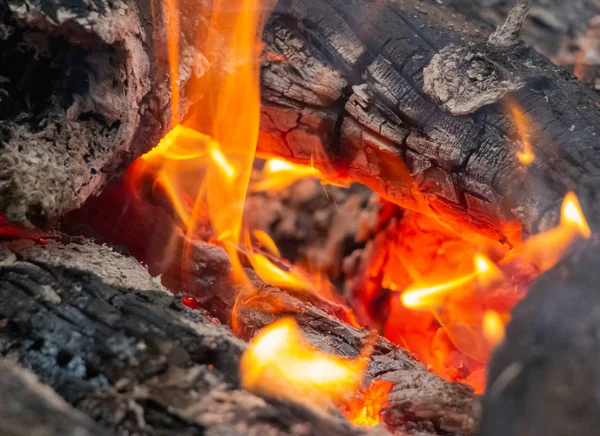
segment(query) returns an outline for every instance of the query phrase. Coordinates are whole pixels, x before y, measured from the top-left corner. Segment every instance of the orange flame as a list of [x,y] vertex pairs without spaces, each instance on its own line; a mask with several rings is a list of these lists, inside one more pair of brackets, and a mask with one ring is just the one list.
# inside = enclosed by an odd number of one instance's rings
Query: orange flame
[[261,331],[252,341],[242,356],[240,364],[240,371],[242,386],[253,393],[270,396],[301,403],[313,407],[324,407],[342,399],[346,395],[358,389],[366,366],[365,358],[348,359],[328,354],[318,350],[307,342],[296,322],[291,318],[282,318]]
[[393,386],[392,382],[381,380],[373,380],[370,386],[365,389],[358,397],[345,402],[346,409],[345,415],[354,425],[366,427],[373,427],[379,424],[380,420],[380,413],[382,409],[388,405],[388,396],[389,392]]
[[507,104],[509,110],[513,118],[519,133],[520,138],[523,145],[523,150],[517,152],[517,157],[522,164],[528,166],[535,160],[535,156],[532,145],[529,140],[529,121],[516,102],[510,100]]

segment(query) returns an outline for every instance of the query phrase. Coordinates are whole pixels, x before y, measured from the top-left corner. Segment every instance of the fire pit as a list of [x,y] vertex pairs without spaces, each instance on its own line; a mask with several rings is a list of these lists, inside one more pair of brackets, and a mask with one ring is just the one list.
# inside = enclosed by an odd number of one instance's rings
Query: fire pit
[[[596,92],[595,36],[597,3],[578,0],[578,18],[564,18],[570,32],[542,25],[536,0],[518,0],[508,11],[501,3],[451,1],[448,6],[415,0],[183,0],[51,1],[4,0],[0,7],[0,384],[6,393],[0,401],[0,434],[297,435],[554,435],[595,434],[597,426],[597,274],[600,98]],[[548,0],[543,18],[555,22],[563,9],[559,2]]]

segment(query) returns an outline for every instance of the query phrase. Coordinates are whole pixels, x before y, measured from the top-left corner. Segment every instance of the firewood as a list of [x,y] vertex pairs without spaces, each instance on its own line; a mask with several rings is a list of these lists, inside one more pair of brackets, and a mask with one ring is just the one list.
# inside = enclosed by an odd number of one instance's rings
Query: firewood
[[297,434],[368,435],[366,430],[354,427],[339,416],[314,413],[304,407],[271,399],[257,397],[239,387],[238,361],[246,345],[217,323],[186,307],[157,283],[137,261],[86,240],[60,242],[48,238],[46,245],[21,239],[3,244],[0,271],[1,316],[0,347],[2,354],[28,368],[69,403],[99,423],[105,431],[112,430],[118,433],[171,434]]
[[[68,402],[106,428],[121,432],[197,434],[204,430],[210,435],[232,430],[235,434],[258,434],[266,431],[275,434],[371,434],[334,415],[317,414],[301,406],[267,398],[259,398],[239,388],[238,361],[246,345],[207,313],[190,310],[158,284],[137,261],[87,240],[64,237],[62,241],[48,238],[44,243],[20,239],[3,243],[0,267],[0,313],[4,326],[0,331],[0,349],[3,354],[29,368]],[[396,384],[390,394],[390,405],[383,415],[390,427],[412,434],[421,430],[433,434],[472,434],[478,417],[478,401],[467,386],[446,382],[428,371],[407,352],[379,337],[367,372],[366,381],[374,377],[390,380]],[[346,356],[355,356],[369,333],[346,324],[319,307],[318,299],[309,304],[292,295],[262,284],[265,305],[272,296],[286,303],[284,312],[295,312],[308,338],[321,349]],[[194,245],[194,260],[201,261],[206,254],[212,262],[195,264],[199,272],[186,285],[195,288],[193,294],[217,315],[229,319],[236,291],[229,278],[227,256],[215,254],[220,248],[204,243]],[[246,337],[284,313],[274,314],[249,308],[242,315]],[[219,304],[206,304],[208,298],[219,299]],[[210,287],[205,280],[208,276],[214,277]]]
[[[458,226],[505,240],[510,238],[502,223],[517,219],[531,234],[554,224],[558,205],[566,191],[574,188],[592,216],[597,213],[593,184],[598,178],[595,151],[598,121],[598,97],[523,43],[506,52],[484,44],[488,36],[478,26],[438,5],[409,0],[391,2],[326,0],[281,0],[266,26],[263,77],[263,114],[260,150],[306,161],[313,155],[336,172],[335,176],[361,182],[402,206],[440,215]],[[3,146],[0,155],[2,166],[0,210],[12,221],[39,226],[56,224],[58,218],[101,189],[107,179],[120,175],[130,161],[154,145],[170,123],[168,74],[162,11],[155,9],[153,27],[151,8],[137,0],[115,2],[31,4],[13,0],[3,6],[3,56],[2,88],[14,98],[3,98]],[[520,105],[530,120],[530,139],[538,157],[530,167],[524,167],[515,156],[522,146],[512,118],[506,115],[505,98],[467,115],[455,115],[443,109],[443,104],[424,90],[424,72],[434,57],[450,53],[449,45],[464,54],[470,67],[483,59],[488,68],[480,80],[492,75],[512,77],[520,88],[507,96]],[[191,47],[192,36],[204,27],[209,4],[182,2],[181,89],[185,90],[185,78],[202,74],[202,54]],[[58,87],[51,95],[30,94],[40,75],[52,76]],[[15,90],[14,70],[3,72],[7,65],[38,65],[37,74],[23,76]],[[68,64],[67,75],[48,60],[53,56]],[[184,91],[179,113],[184,114],[189,101]],[[15,59],[15,46],[24,47],[24,54]],[[94,27],[86,17],[94,15]],[[66,47],[66,55],[55,50]]]
[[[488,37],[476,26],[432,4],[407,0],[392,2],[325,0],[306,1],[282,0],[272,16],[264,37],[277,56],[270,56],[263,73],[264,93],[262,150],[306,163],[313,154],[332,177],[362,182],[394,203],[444,218],[456,228],[483,233],[500,240],[510,240],[502,224],[518,220],[528,234],[552,227],[557,222],[559,205],[568,189],[576,191],[591,222],[599,215],[594,191],[600,175],[597,169],[598,95],[576,83],[575,79],[522,42],[508,50],[486,43]],[[427,71],[434,61],[449,67],[455,62],[456,72],[448,75],[449,81],[470,71],[474,81],[484,84],[496,76],[499,84],[510,83],[493,103],[473,107],[474,112],[443,110],[444,93],[426,92]],[[536,157],[530,167],[520,163],[516,155],[523,147],[518,130],[506,107],[510,99],[527,115],[529,135]],[[465,76],[460,83],[469,83]]]
[[111,434],[104,430],[104,431],[89,418],[69,405],[50,388],[41,384],[34,375],[13,362],[1,358],[0,363],[0,388],[4,395],[0,396],[0,434],[7,436],[24,436],[28,435],[53,436],[57,435],[72,436],[97,436]]

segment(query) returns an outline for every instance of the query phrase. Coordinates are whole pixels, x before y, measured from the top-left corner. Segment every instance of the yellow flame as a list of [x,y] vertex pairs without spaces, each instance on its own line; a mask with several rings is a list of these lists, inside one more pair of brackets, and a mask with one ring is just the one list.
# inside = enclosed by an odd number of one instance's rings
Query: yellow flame
[[401,300],[404,306],[408,308],[421,308],[434,306],[439,304],[446,295],[451,291],[462,286],[466,285],[476,279],[485,285],[494,279],[497,279],[500,272],[496,265],[491,262],[488,258],[481,254],[476,254],[473,259],[475,270],[474,272],[447,282],[433,286],[413,289],[409,289],[402,293]]
[[267,282],[275,286],[286,289],[300,291],[311,291],[314,287],[313,282],[294,270],[287,271],[276,265],[264,255],[259,253],[254,252],[248,232],[245,237],[245,247],[247,251],[247,255],[248,259],[258,276]]
[[581,208],[578,198],[574,192],[568,192],[563,201],[561,211],[561,223],[564,225],[571,226],[578,231],[580,235],[587,239],[591,237],[592,233]]
[[296,164],[277,158],[271,158],[265,164],[263,170],[258,181],[252,184],[250,188],[252,192],[258,192],[278,190],[282,189],[292,184],[297,181],[307,178],[317,178],[323,180],[324,176],[320,171],[312,166]]
[[252,234],[256,240],[257,240],[261,247],[265,249],[270,253],[278,258],[281,258],[281,254],[276,244],[270,236],[264,231],[259,229],[252,230]]
[[542,271],[546,271],[555,265],[564,257],[572,243],[581,238],[590,238],[592,234],[591,230],[583,213],[577,197],[573,192],[569,192],[564,198],[561,209],[561,217],[560,224],[556,227],[545,232],[530,237],[520,249],[515,251],[512,256],[522,256],[536,266]]
[[325,353],[315,348],[307,342],[296,322],[291,318],[283,318],[265,328],[253,339],[241,358],[240,367],[241,382],[244,388],[254,393],[276,397],[317,407],[322,407],[339,400],[345,395],[358,389],[366,366],[366,359],[347,359]]
[[529,121],[516,102],[510,100],[508,107],[511,113],[517,127],[521,141],[523,144],[523,150],[516,153],[517,157],[523,165],[530,165],[535,159],[533,148],[529,140]]
[[498,312],[491,310],[485,312],[483,319],[482,325],[482,329],[485,336],[492,345],[497,345],[504,340],[505,332],[504,322],[501,316]]

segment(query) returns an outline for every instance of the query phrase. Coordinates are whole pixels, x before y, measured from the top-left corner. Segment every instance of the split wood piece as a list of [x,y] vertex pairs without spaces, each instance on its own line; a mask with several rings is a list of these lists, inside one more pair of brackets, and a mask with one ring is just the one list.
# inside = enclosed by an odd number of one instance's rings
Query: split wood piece
[[224,327],[215,324],[198,312],[184,307],[180,300],[165,291],[135,259],[117,254],[109,248],[84,240],[69,243],[48,239],[46,245],[27,240],[16,240],[0,244],[0,352],[9,362],[18,362],[28,368],[69,403],[102,426],[102,433],[165,435],[224,435],[367,435],[369,431],[351,426],[343,417],[313,412],[301,406],[256,396],[239,388],[238,363],[245,344]]
[[[101,196],[87,203],[82,210],[70,215],[68,220],[73,231],[72,223],[90,226],[95,231],[94,235],[118,246],[128,247],[147,266],[152,275],[160,275],[163,284],[174,293],[194,297],[200,307],[224,324],[230,324],[236,297],[243,287],[232,283],[229,258],[221,247],[202,242],[191,242],[184,251],[185,239],[171,215],[163,207],[153,205],[128,194],[126,185],[113,182]],[[450,383],[431,373],[411,354],[379,336],[367,371],[366,384],[373,378],[388,380],[396,384],[389,395],[390,405],[383,418],[390,427],[411,434],[449,434],[465,435],[474,433],[479,415],[479,404],[470,387],[457,383]],[[352,322],[353,318],[346,307],[311,293],[289,293],[264,283],[252,270],[246,269],[252,285],[257,290],[237,314],[240,328],[237,333],[244,339],[249,339],[259,330],[282,316],[293,315],[310,341],[322,350],[348,357],[357,357],[367,341],[372,340],[373,332],[351,326],[345,320]]]
[[0,359],[0,390],[3,394],[0,398],[0,433],[4,436],[28,436],[32,435],[41,436],[106,436],[112,433],[101,428],[88,417],[71,407],[50,388],[41,384],[33,374],[19,366],[4,359]]
[[[483,233],[501,240],[512,239],[511,230],[502,224],[516,220],[524,226],[526,233],[534,233],[557,224],[560,203],[567,190],[576,190],[588,218],[595,223],[599,216],[597,186],[600,176],[600,156],[598,145],[600,118],[599,97],[524,43],[505,50],[488,43],[478,27],[432,2],[356,0],[280,0],[264,34],[268,43],[263,72],[263,125],[259,148],[266,153],[278,154],[293,160],[322,163],[325,156],[331,165],[322,165],[331,176],[364,183],[392,202],[442,217],[456,228]],[[517,128],[506,107],[509,99],[517,103],[527,116],[529,138],[537,158],[529,168],[520,163],[516,153],[524,148]],[[466,93],[482,102],[468,114]],[[464,106],[453,104],[466,99]],[[478,88],[488,96],[477,95]]]
[[534,282],[526,298],[516,306],[506,332],[506,339],[493,355],[489,369],[489,378],[484,404],[483,420],[480,436],[512,435],[517,436],[556,436],[596,434],[600,425],[600,405],[597,388],[600,377],[600,338],[598,334],[600,330],[600,307],[598,254],[599,244],[596,240],[579,244],[571,255],[553,269]]
[[[160,2],[152,0],[74,0],[8,0],[0,3],[0,210],[9,220],[23,225],[45,227],[54,226],[65,213],[80,206],[87,197],[99,191],[108,179],[119,176],[133,160],[154,146],[169,127],[171,116],[171,95],[166,46],[166,28]],[[200,11],[206,7],[207,1],[179,1],[181,20],[179,81],[182,88],[192,75],[203,75],[203,56],[193,49],[197,29],[207,24]],[[179,113],[184,114],[189,101],[183,96]]]

